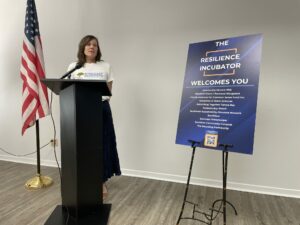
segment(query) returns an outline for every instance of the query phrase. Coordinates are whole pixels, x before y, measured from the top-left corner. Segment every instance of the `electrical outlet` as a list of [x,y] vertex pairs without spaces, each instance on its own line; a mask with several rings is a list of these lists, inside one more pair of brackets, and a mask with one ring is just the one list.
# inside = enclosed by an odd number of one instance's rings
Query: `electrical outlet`
[[51,138],[50,143],[53,148],[54,146],[57,147],[58,145],[58,139],[52,139]]

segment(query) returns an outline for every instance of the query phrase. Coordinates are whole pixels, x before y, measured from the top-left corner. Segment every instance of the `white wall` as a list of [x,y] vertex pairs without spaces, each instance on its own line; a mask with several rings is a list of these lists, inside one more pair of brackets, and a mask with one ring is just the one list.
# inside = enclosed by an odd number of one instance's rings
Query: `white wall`
[[[36,0],[44,48],[47,77],[57,77],[63,74],[68,64],[75,59],[78,42],[83,35],[92,33],[99,37],[104,59],[112,64],[116,79],[114,83],[112,105],[121,165],[125,174],[185,182],[191,155],[190,148],[174,145],[188,47],[190,43],[263,32],[264,38],[259,93],[254,152],[252,156],[232,153],[229,157],[229,188],[300,197],[300,181],[299,177],[300,165],[300,145],[297,139],[300,133],[298,129],[300,110],[296,85],[300,80],[298,66],[298,53],[300,49],[297,43],[300,38],[300,1],[255,0],[251,1],[239,0],[212,1],[190,0],[185,1],[177,0],[138,0],[116,1],[100,0],[78,1],[44,1]],[[1,3],[0,25],[5,28],[0,40],[2,60],[0,70],[2,76],[0,104],[0,147],[18,154],[35,150],[34,128],[30,129],[23,138],[20,134],[21,124],[21,81],[19,77],[19,67],[25,7],[24,1],[15,0],[9,4]],[[197,150],[193,172],[193,183],[215,186],[221,186],[221,152],[204,150]],[[41,142],[46,143],[52,136],[51,120],[48,118],[41,121]],[[53,154],[50,147],[42,152],[44,164],[53,165]],[[34,156],[25,158],[14,158],[0,152],[0,158],[8,160],[33,162]],[[59,126],[59,99],[55,97],[53,110],[57,126]]]

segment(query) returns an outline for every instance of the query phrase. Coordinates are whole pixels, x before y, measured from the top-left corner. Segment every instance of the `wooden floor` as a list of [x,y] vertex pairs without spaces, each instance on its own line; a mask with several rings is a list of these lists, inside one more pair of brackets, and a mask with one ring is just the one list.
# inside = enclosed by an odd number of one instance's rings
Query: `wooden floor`
[[[184,184],[174,183],[154,180],[122,176],[113,178],[108,182],[109,196],[105,202],[112,204],[112,208],[109,225],[175,225],[181,208],[185,188]],[[55,183],[49,188],[36,191],[28,191],[24,189],[24,183],[35,175],[35,166],[0,161],[0,225],[42,225],[47,219],[52,212],[56,205],[61,204],[58,169],[54,168],[42,168],[42,174],[52,177]],[[239,216],[235,216],[232,210],[228,207],[227,225],[300,225],[300,199],[288,198],[234,191],[228,191],[228,199],[236,206]],[[188,200],[198,203],[201,210],[207,211],[213,201],[221,197],[221,189],[211,188],[191,185]],[[204,224],[194,221],[184,220],[180,222],[180,225],[189,225]],[[220,216],[213,224],[222,224],[222,217]],[[187,206],[184,215],[190,215],[191,208]]]

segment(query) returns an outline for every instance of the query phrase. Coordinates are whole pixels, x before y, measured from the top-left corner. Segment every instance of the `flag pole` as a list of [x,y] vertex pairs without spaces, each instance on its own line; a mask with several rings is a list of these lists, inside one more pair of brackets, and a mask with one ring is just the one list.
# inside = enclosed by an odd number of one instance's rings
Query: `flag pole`
[[37,173],[35,177],[33,178],[32,178],[25,183],[25,188],[29,190],[34,190],[48,187],[52,185],[53,183],[53,179],[47,176],[41,176],[40,161],[40,146],[39,127],[39,120],[36,120],[36,134],[37,160]]

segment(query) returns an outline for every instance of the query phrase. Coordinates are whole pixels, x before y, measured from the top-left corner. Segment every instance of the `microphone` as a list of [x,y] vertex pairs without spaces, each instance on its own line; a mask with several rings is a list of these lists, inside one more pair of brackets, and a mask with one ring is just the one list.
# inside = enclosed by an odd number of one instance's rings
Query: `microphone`
[[73,69],[69,71],[60,78],[61,79],[63,79],[68,76],[68,79],[71,74],[72,73],[76,70],[81,68],[82,66],[83,65],[76,64],[76,65]]

